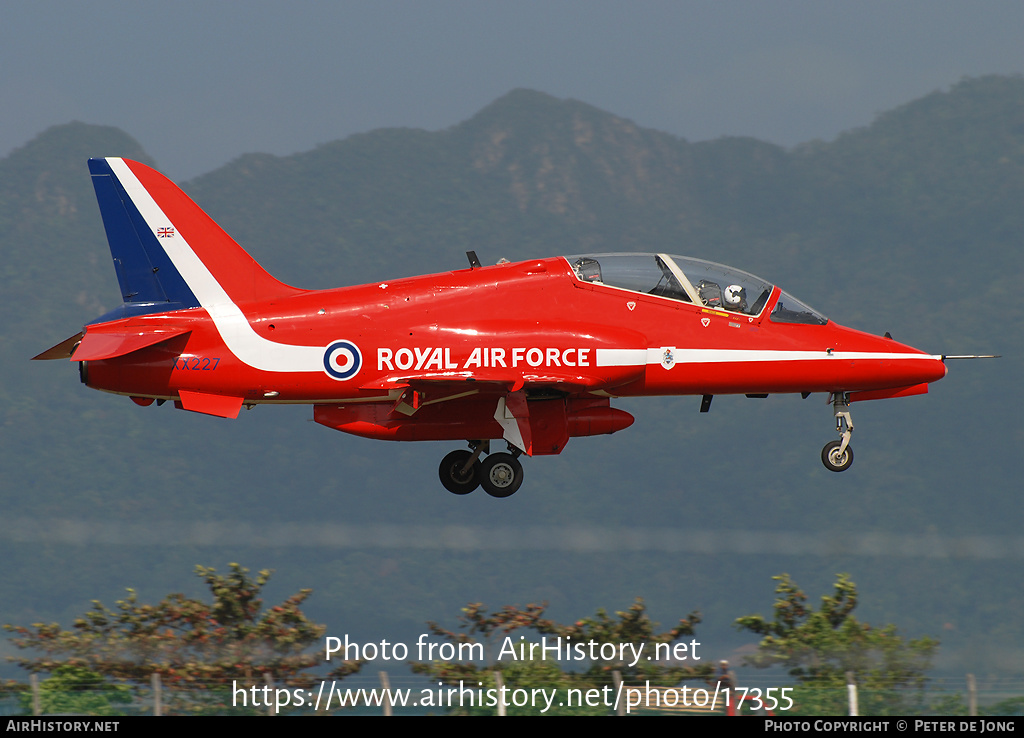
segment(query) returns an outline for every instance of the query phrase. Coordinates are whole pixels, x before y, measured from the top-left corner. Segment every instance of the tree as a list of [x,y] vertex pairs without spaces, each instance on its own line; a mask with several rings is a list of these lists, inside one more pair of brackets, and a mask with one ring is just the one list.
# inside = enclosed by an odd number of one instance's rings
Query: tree
[[[631,658],[628,653],[619,652],[612,658],[600,658],[589,661],[589,668],[580,675],[596,685],[612,684],[612,672],[618,671],[627,683],[651,682],[652,686],[671,686],[688,679],[710,679],[713,673],[713,666],[710,661],[698,663],[703,658],[694,646],[696,640],[691,640],[685,651],[686,659],[694,665],[666,664],[656,658],[658,644],[671,644],[683,637],[696,635],[694,627],[702,621],[699,613],[693,612],[679,621],[675,627],[662,633],[655,633],[657,624],[650,620],[643,599],[638,597],[628,610],[615,612],[615,619],[600,608],[594,616],[582,619],[569,626],[543,621],[537,628],[538,632],[571,639],[571,643],[630,644],[643,645],[643,657],[638,660]],[[672,649],[662,649],[663,655]]]
[[782,665],[801,685],[814,689],[801,690],[797,706],[802,711],[834,714],[843,710],[847,672],[852,672],[858,686],[859,700],[864,712],[903,714],[922,701],[927,672],[939,642],[929,637],[906,641],[892,624],[879,628],[857,621],[852,613],[859,601],[856,586],[845,573],[838,576],[833,595],[823,596],[820,609],[815,611],[806,604],[807,597],[786,573],[772,578],[777,581],[773,620],[769,621],[759,614],[738,618],[735,626],[762,636],[756,655],[746,658],[746,664],[760,668]]
[[[682,637],[694,635],[694,626],[701,621],[698,613],[692,613],[667,632],[659,633],[647,614],[643,600],[639,597],[627,611],[616,612],[614,618],[600,608],[595,615],[567,625],[543,618],[547,604],[530,604],[523,608],[511,605],[489,614],[483,603],[472,603],[463,609],[458,629],[450,630],[428,621],[428,627],[433,634],[453,644],[480,644],[476,652],[484,655],[483,662],[448,660],[410,663],[412,670],[451,685],[463,684],[494,688],[494,673],[499,671],[509,688],[542,688],[559,690],[559,698],[546,714],[608,714],[608,706],[570,706],[565,690],[591,690],[613,685],[613,671],[619,671],[626,683],[651,682],[652,686],[672,686],[685,679],[710,679],[713,665],[684,666],[655,660],[655,644],[670,644]],[[589,643],[610,644],[616,647],[615,655],[602,658],[599,649],[593,659],[585,658],[582,671],[563,671],[553,651],[540,652],[521,658],[537,640],[538,635],[551,647],[560,642],[563,654],[568,654],[571,646],[581,644],[590,655]],[[620,644],[631,644],[643,655],[638,659],[622,654],[617,648]],[[509,714],[537,714],[536,709],[509,707]],[[510,637],[517,630],[532,631],[534,637],[522,640]],[[492,714],[494,709],[474,709],[478,714]],[[581,663],[575,650],[570,663]]]
[[[482,654],[484,663],[450,660],[435,660],[431,662],[411,662],[410,666],[415,673],[428,674],[449,684],[456,684],[461,680],[470,682],[483,674],[487,669],[502,668],[496,664],[495,639],[499,636],[505,636],[518,629],[536,629],[547,604],[529,604],[524,608],[507,605],[498,611],[488,614],[482,602],[467,604],[458,619],[460,624],[457,630],[447,630],[434,621],[428,621],[427,626],[432,634],[454,644],[468,645],[481,644],[476,651]],[[471,653],[467,648],[463,653]]]
[[[56,668],[50,678],[42,681],[39,686],[41,714],[71,714],[110,715],[117,714],[117,705],[129,704],[133,697],[131,688],[126,685],[109,683],[99,674],[79,666],[67,664]],[[26,690],[19,694],[19,701],[22,709],[26,712],[30,712],[32,708],[32,694]]]
[[[311,687],[315,677],[305,671],[322,663],[322,651],[309,649],[319,644],[326,627],[311,622],[300,609],[313,590],[303,589],[276,606],[264,610],[260,592],[272,574],[267,570],[260,571],[254,580],[242,566],[232,563],[228,575],[218,574],[214,569],[197,566],[195,572],[210,588],[212,603],[173,593],[156,605],[139,604],[135,590],[128,589],[128,596],[110,608],[95,600],[87,614],[75,621],[71,630],[62,630],[58,624],[35,624],[30,627],[4,625],[13,635],[14,645],[35,655],[10,659],[32,672],[51,672],[70,666],[88,670],[108,679],[148,686],[153,673],[159,674],[164,687],[196,690],[231,687],[233,682],[254,686],[264,673],[269,673],[276,683],[297,687]],[[346,661],[329,673],[339,679],[360,670],[361,661]]]

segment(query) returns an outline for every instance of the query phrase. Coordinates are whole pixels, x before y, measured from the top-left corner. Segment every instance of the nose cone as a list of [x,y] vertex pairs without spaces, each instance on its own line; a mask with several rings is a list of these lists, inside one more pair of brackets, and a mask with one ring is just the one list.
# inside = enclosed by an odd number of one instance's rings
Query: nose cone
[[852,372],[850,389],[875,389],[903,387],[931,383],[946,376],[947,368],[941,355],[932,355],[889,338],[876,336],[836,325],[836,355],[849,358],[850,364],[858,368]]
[[946,376],[948,368],[941,356],[932,356],[933,362],[932,369],[934,373],[934,379],[926,380],[927,381],[936,381]]
[[879,350],[892,355],[891,361],[898,365],[906,362],[908,367],[914,374],[914,381],[930,383],[946,377],[947,367],[941,355],[933,355],[915,348],[884,337],[876,338],[879,342]]
[[947,375],[947,367],[940,356],[925,354],[921,352],[913,356],[921,357],[909,360],[897,360],[898,362],[909,361],[910,365],[906,369],[906,376],[910,378],[910,384],[925,384],[940,380]]

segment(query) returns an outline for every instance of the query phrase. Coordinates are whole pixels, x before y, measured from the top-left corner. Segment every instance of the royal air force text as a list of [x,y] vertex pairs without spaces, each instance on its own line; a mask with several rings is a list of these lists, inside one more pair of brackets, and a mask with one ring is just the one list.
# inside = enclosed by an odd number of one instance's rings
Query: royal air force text
[[495,347],[475,347],[464,361],[453,360],[451,348],[433,347],[417,348],[403,347],[395,350],[388,348],[377,348],[377,370],[437,370],[442,371],[447,370],[477,368],[556,367],[591,367],[591,348],[514,347],[510,349]]

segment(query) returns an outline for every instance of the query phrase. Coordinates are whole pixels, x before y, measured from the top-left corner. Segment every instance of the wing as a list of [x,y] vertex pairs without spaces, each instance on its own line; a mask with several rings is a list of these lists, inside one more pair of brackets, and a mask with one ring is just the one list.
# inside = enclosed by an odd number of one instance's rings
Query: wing
[[408,373],[404,372],[389,374],[361,386],[361,390],[386,390],[410,388],[424,389],[446,387],[470,389],[480,392],[511,392],[526,388],[533,390],[547,389],[572,394],[596,391],[620,384],[636,378],[643,372],[633,366],[633,371],[617,373],[627,376],[605,377],[576,373],[556,373],[546,372],[526,374],[509,370],[492,369],[461,371]]
[[388,390],[393,399],[388,402],[367,402],[314,406],[314,421],[332,428],[366,437],[394,440],[468,440],[501,438],[528,455],[559,454],[570,437],[614,432],[630,425],[634,419],[627,412],[610,408],[606,389],[642,375],[643,367],[618,368],[611,383],[607,377],[574,373],[523,374],[490,369],[462,372],[396,373],[362,386],[363,390]]

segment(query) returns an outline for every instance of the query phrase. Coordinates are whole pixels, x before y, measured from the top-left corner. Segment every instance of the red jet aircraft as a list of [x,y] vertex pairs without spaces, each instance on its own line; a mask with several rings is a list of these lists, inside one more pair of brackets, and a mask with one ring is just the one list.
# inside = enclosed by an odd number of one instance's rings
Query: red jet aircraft
[[[469,269],[322,291],[300,290],[275,280],[177,186],[155,170],[129,159],[90,159],[89,164],[124,303],[35,359],[69,358],[79,363],[81,381],[90,387],[127,396],[141,406],[172,400],[177,408],[228,418],[236,417],[242,406],[287,403],[312,404],[315,422],[352,434],[386,440],[467,440],[470,448],[445,455],[438,470],[442,484],[454,494],[467,494],[480,485],[493,497],[508,497],[522,485],[519,456],[559,454],[571,437],[613,433],[632,425],[632,415],[610,406],[610,398],[647,395],[700,395],[706,413],[715,394],[830,393],[840,439],[826,444],[820,457],[829,470],[841,472],[852,464],[850,401],[918,395],[946,374],[945,357],[837,325],[772,284],[732,267],[669,254],[582,254],[482,267],[472,251]],[[509,452],[490,453],[490,441],[506,441]]]

